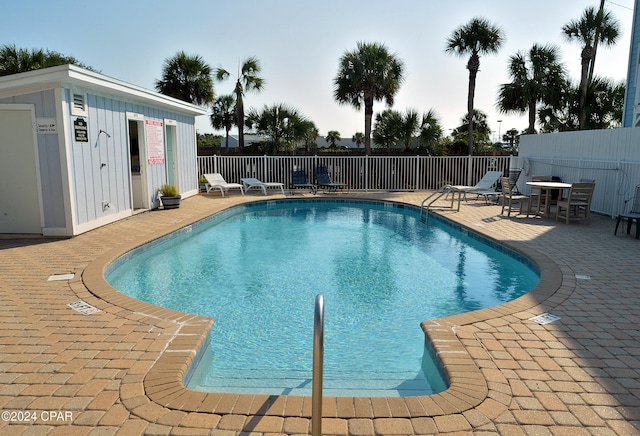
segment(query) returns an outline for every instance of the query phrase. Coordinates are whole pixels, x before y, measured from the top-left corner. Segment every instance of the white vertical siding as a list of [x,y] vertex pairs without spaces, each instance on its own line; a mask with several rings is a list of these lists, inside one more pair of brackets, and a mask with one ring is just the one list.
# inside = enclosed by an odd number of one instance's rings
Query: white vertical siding
[[[182,193],[197,192],[197,184],[195,122],[194,118],[171,112],[87,92],[87,105],[88,143],[74,142],[73,122],[77,117],[71,115],[69,101],[71,97],[71,90],[65,89],[65,96],[70,124],[67,134],[67,140],[70,145],[72,167],[71,171],[72,175],[77,225],[85,225],[94,221],[107,219],[111,215],[131,211],[131,178],[129,156],[128,126],[126,112],[141,113],[145,119],[161,121],[169,117],[177,122],[177,141],[176,148],[179,155],[179,185]],[[147,189],[150,204],[156,208],[159,204],[157,189],[167,181],[166,160],[165,164],[147,165]],[[99,132],[100,130],[107,132],[111,137]],[[108,208],[103,207],[104,202],[109,204]],[[146,145],[141,141],[140,147]]]

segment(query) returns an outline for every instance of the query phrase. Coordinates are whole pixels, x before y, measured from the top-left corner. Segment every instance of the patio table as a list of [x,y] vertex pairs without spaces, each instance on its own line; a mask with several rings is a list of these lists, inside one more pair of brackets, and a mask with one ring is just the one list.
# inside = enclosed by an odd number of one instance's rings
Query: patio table
[[[544,210],[542,214],[543,217],[548,217],[550,209],[550,195],[552,190],[555,189],[559,190],[559,195],[558,200],[562,199],[563,191],[565,189],[570,189],[573,185],[570,183],[561,182],[545,181],[534,181],[526,182],[527,186],[536,189],[540,189],[541,193],[540,197],[542,198],[544,195]],[[537,206],[536,215],[540,215],[540,210],[542,202],[543,201],[539,201]],[[529,208],[531,208],[531,204],[529,204]]]

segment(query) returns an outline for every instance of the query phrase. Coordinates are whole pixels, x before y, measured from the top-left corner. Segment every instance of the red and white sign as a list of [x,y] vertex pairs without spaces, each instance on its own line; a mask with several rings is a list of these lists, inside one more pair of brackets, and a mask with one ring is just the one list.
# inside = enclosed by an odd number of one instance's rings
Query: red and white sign
[[148,165],[165,164],[164,141],[164,136],[163,121],[148,120],[145,120],[147,139],[147,149]]

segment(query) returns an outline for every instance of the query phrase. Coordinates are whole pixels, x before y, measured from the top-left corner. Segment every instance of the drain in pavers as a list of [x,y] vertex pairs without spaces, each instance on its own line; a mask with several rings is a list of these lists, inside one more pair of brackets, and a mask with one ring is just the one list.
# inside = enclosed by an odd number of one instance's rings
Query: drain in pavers
[[68,304],[68,306],[75,310],[84,315],[88,315],[100,312],[100,309],[97,308],[81,300],[78,301],[73,303]]
[[59,281],[70,280],[74,278],[75,274],[71,273],[72,274],[62,274],[52,275],[48,277],[48,281]]
[[579,275],[577,274],[575,275],[576,279],[581,280],[590,280],[591,278],[591,276],[587,275]]
[[558,320],[561,318],[559,316],[553,315],[549,313],[544,313],[542,314],[528,319],[530,320],[537,323],[541,325],[547,324]]

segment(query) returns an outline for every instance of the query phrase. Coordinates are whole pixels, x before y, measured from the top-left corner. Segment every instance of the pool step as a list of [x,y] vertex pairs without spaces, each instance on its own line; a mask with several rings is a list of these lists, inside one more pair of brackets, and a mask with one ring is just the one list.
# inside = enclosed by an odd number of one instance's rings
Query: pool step
[[[188,386],[193,389],[218,392],[249,393],[257,393],[275,395],[311,395],[312,382],[310,373],[306,371],[276,371],[250,370],[242,371],[232,370],[226,371],[217,370],[215,375],[210,376],[200,382],[198,386]],[[393,373],[355,373],[330,371],[324,373],[323,388],[323,395],[328,396],[399,396],[428,395],[432,393],[431,387],[422,374],[409,373],[403,374]]]

